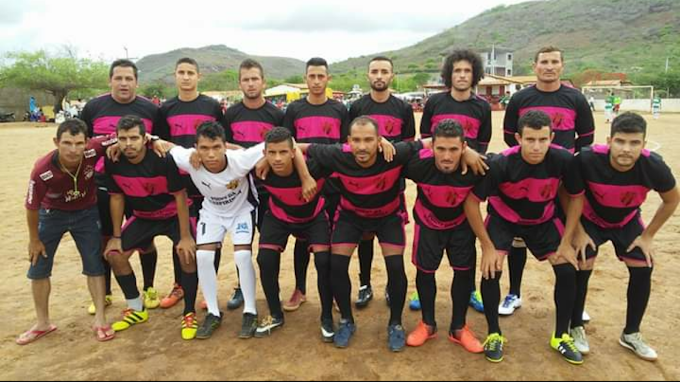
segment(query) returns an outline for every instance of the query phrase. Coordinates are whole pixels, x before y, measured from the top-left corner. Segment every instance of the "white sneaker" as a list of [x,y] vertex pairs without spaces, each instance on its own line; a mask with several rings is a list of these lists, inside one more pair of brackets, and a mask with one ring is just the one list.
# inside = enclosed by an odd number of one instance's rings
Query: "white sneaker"
[[575,345],[581,354],[586,355],[590,353],[590,349],[586,334],[585,328],[583,326],[571,329],[570,335],[574,340]]
[[521,298],[511,294],[506,297],[504,301],[499,307],[499,315],[505,316],[509,316],[513,314],[518,309],[522,307],[522,302]]
[[620,345],[632,351],[640,358],[644,360],[653,362],[657,360],[658,356],[655,350],[654,350],[644,342],[640,333],[636,333],[628,335],[624,333],[619,340]]
[[584,323],[589,323],[591,320],[591,316],[584,310],[583,314],[582,319]]

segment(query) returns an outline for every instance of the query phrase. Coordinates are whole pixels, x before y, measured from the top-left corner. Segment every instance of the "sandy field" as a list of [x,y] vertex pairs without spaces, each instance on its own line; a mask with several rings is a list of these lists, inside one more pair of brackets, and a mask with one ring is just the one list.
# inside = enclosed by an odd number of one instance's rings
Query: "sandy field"
[[[3,222],[0,237],[3,266],[0,271],[0,302],[4,322],[0,329],[0,379],[5,380],[197,380],[280,380],[284,379],[327,380],[503,380],[510,379],[533,380],[676,380],[680,378],[680,351],[674,342],[674,332],[680,324],[680,285],[677,280],[677,271],[680,267],[680,215],[676,214],[656,239],[657,254],[652,296],[642,332],[660,355],[658,363],[646,363],[618,345],[617,341],[625,323],[627,269],[615,257],[611,245],[604,246],[597,269],[592,279],[587,309],[594,319],[588,327],[592,351],[583,367],[570,366],[549,348],[549,337],[554,325],[552,296],[554,277],[549,265],[530,259],[524,282],[524,308],[501,322],[508,340],[505,362],[493,366],[480,355],[472,355],[447,341],[445,334],[451,318],[450,286],[452,270],[443,265],[438,278],[439,286],[437,318],[442,331],[439,338],[418,349],[408,349],[400,354],[389,353],[386,345],[388,312],[382,295],[386,282],[385,265],[378,254],[374,263],[373,284],[377,296],[368,309],[356,313],[358,331],[349,349],[342,351],[321,342],[318,324],[319,306],[315,283],[316,273],[311,266],[308,277],[309,301],[299,311],[286,316],[286,326],[269,339],[243,341],[236,337],[241,324],[241,312],[226,312],[223,326],[210,341],[183,342],[180,336],[181,306],[165,311],[152,311],[150,322],[120,334],[113,342],[98,344],[89,328],[92,322],[86,311],[89,299],[79,257],[71,237],[65,237],[59,250],[54,271],[51,314],[58,331],[32,345],[21,347],[14,344],[15,337],[33,325],[35,318],[29,282],[26,278],[28,238],[23,201],[31,169],[36,159],[52,149],[53,125],[2,124],[0,129],[0,216]],[[676,174],[680,175],[680,135],[680,115],[665,115],[658,121],[650,120],[650,146],[664,156]],[[172,266],[169,240],[158,239],[160,258],[156,286],[162,294],[171,290]],[[225,304],[235,284],[235,268],[230,250],[223,256],[220,277],[221,305]],[[281,277],[282,299],[287,299],[294,288],[292,249],[290,245],[283,259]],[[117,320],[125,306],[121,290],[114,285],[114,306],[107,310],[109,321]],[[467,320],[481,339],[487,334],[484,316],[470,310]],[[495,113],[492,151],[504,148],[501,133],[502,113]],[[653,194],[644,207],[644,219],[649,222],[661,200]],[[597,142],[604,142],[609,130],[602,114],[597,114]],[[405,312],[404,323],[408,330],[415,329],[421,313]],[[261,316],[268,314],[262,289],[258,285],[258,306]],[[408,263],[409,294],[415,290],[415,268]],[[355,296],[358,289],[358,263],[355,259],[351,269]],[[411,203],[415,197],[415,186],[409,185],[408,195]],[[139,261],[134,257],[132,262],[140,280]],[[503,294],[507,291],[507,276],[503,277]],[[407,234],[412,241],[412,226]],[[405,258],[410,260],[410,245]]]

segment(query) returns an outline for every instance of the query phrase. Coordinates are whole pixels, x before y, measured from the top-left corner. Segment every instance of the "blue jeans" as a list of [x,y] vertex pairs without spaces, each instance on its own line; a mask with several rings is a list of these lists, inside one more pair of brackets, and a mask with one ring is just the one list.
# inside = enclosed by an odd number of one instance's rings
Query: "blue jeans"
[[89,209],[71,212],[55,210],[39,210],[39,238],[45,247],[47,258],[40,256],[35,266],[31,265],[27,277],[32,280],[41,280],[51,277],[56,252],[62,238],[67,232],[71,234],[75,242],[83,263],[83,275],[91,277],[105,276],[105,271],[103,259],[101,252],[101,225],[98,208],[95,206]]

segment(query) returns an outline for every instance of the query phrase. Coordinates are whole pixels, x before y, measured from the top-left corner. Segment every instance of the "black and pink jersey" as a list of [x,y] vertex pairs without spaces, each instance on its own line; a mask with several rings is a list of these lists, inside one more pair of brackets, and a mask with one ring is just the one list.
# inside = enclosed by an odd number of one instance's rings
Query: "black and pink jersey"
[[115,136],[103,136],[90,140],[84,153],[84,157],[79,170],[75,184],[73,178],[65,172],[59,162],[58,151],[54,151],[37,161],[31,175],[25,206],[27,210],[51,209],[63,211],[75,211],[87,209],[97,205],[97,191],[94,177],[96,164],[105,154],[107,147],[116,142]]
[[504,127],[505,141],[510,148],[518,145],[515,135],[518,131],[518,120],[529,111],[534,110],[542,111],[549,115],[552,121],[555,138],[553,143],[573,153],[593,144],[595,133],[595,122],[588,101],[579,90],[563,85],[557,92],[542,92],[535,86],[524,89],[513,95],[508,105],[505,116]]
[[161,107],[159,113],[159,118],[156,125],[155,132],[160,138],[186,148],[193,148],[196,143],[196,133],[199,126],[206,122],[218,122],[222,123],[223,115],[219,102],[210,97],[203,95],[199,95],[199,97],[193,101],[189,102],[183,102],[177,97],[167,101]]
[[341,196],[340,209],[366,219],[378,219],[386,217],[398,212],[401,207],[401,190],[400,185],[403,178],[402,173],[404,167],[423,147],[422,142],[402,142],[395,144],[396,154],[393,163],[388,163],[379,153],[376,164],[369,168],[363,168],[357,163],[349,145],[310,145],[308,155],[322,166],[332,171],[332,179],[338,179],[336,183]]
[[366,95],[357,101],[353,103],[349,111],[350,121],[352,121],[359,117],[366,116],[372,118],[378,123],[380,135],[392,142],[411,141],[415,140],[415,120],[412,106],[402,100],[392,96],[385,103],[379,103],[373,100],[370,95]]
[[[118,123],[123,116],[133,115],[139,117],[143,122],[146,128],[146,132],[150,134],[154,134],[154,125],[158,118],[159,108],[149,100],[138,95],[133,102],[129,104],[121,104],[114,100],[111,94],[107,94],[91,100],[85,106],[80,117],[88,127],[88,136],[91,138],[101,136],[107,136],[116,133]],[[102,188],[106,188],[106,181],[103,175],[104,162],[102,158],[96,167],[96,179],[98,187]]]
[[[325,199],[319,191],[314,200],[310,202],[306,202],[302,194],[302,183],[298,173],[295,169],[293,174],[287,177],[281,177],[277,175],[272,171],[262,183],[270,194],[269,204],[272,215],[279,220],[291,224],[306,224],[316,219],[319,215],[325,211]],[[317,189],[322,190],[326,182],[326,178],[330,176],[331,172],[318,165],[312,160],[308,160],[307,165],[313,178],[317,180]]]
[[421,122],[421,135],[424,139],[432,137],[436,128],[443,120],[452,119],[458,121],[462,126],[465,132],[467,142],[470,147],[480,153],[486,154],[492,135],[492,117],[491,108],[488,102],[474,93],[469,100],[462,102],[455,100],[452,96],[450,92],[443,92],[432,96],[427,102],[425,106]]
[[543,162],[537,165],[530,165],[522,157],[521,148],[517,146],[492,157],[489,161],[490,170],[484,179],[473,191],[474,196],[481,201],[489,199],[489,213],[511,223],[526,226],[539,225],[554,219],[557,213],[558,191],[567,175],[573,158],[572,154],[557,146],[552,146]]
[[414,211],[414,215],[417,222],[433,230],[441,231],[454,229],[467,221],[464,211],[464,205],[465,201],[474,188],[481,182],[482,178],[469,171],[466,175],[462,175],[462,168],[451,174],[446,174],[438,170],[435,163],[434,152],[430,149],[425,149],[411,159],[405,168],[405,176],[415,182],[418,187],[418,195]]
[[228,108],[225,114],[224,121],[224,125],[227,136],[227,141],[238,145],[245,148],[250,148],[265,141],[266,134],[275,127],[281,127],[283,124],[284,113],[268,101],[260,109],[249,109],[241,102]]
[[572,169],[565,181],[565,187],[570,194],[585,194],[586,198],[583,215],[585,219],[604,229],[616,229],[624,227],[638,216],[642,204],[646,201],[648,193],[652,190],[662,193],[672,191],[676,186],[676,181],[669,167],[660,155],[645,150],[633,169],[627,172],[619,172],[612,167],[610,160],[610,148],[605,145],[596,145],[591,148],[584,149],[575,157]]
[[349,114],[346,107],[340,102],[330,99],[324,105],[312,105],[305,98],[294,102],[289,105],[285,115],[283,126],[290,130],[297,142],[302,143],[333,144],[341,143],[346,141],[349,134]]
[[131,164],[123,155],[116,164],[107,158],[105,164],[108,189],[111,194],[123,194],[135,217],[147,220],[166,220],[177,216],[177,206],[174,195],[185,191],[185,184],[171,155],[164,158],[158,156],[150,150],[147,150],[146,156],[140,164]]

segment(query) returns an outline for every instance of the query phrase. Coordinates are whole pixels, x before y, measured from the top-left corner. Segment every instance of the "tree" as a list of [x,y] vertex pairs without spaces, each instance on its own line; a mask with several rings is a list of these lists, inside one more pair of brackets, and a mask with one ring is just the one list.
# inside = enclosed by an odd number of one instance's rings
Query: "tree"
[[296,75],[288,77],[284,81],[284,83],[293,84],[301,84],[305,83],[305,80],[302,75]]
[[413,76],[413,81],[419,86],[417,87],[421,87],[424,85],[428,84],[431,78],[431,75],[427,73],[418,73]]
[[55,97],[55,113],[61,111],[63,101],[72,91],[102,90],[107,88],[108,74],[108,66],[101,62],[97,62],[86,59],[79,59],[70,54],[59,56],[53,56],[42,50],[34,53],[21,52],[17,53],[10,53],[5,56],[12,64],[0,69],[0,86],[11,86],[22,89],[47,92]]

